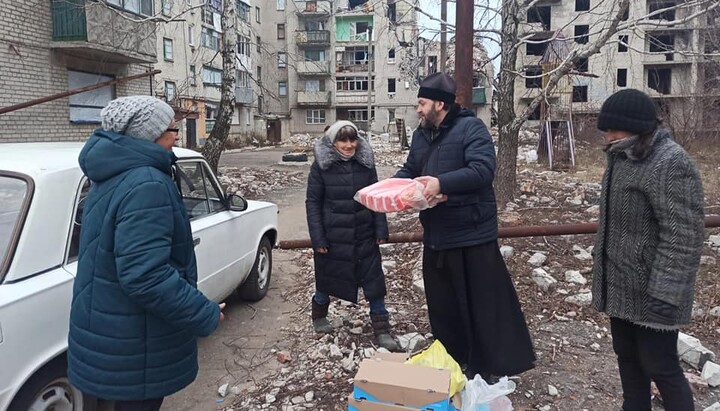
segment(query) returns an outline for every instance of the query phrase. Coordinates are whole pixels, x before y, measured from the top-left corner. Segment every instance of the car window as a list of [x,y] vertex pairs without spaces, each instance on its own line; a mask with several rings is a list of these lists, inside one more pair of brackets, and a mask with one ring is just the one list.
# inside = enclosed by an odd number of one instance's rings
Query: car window
[[79,253],[80,230],[81,228],[85,201],[87,197],[90,186],[90,180],[84,179],[79,193],[76,200],[75,213],[72,223],[70,242],[67,261],[70,262],[76,261]]
[[175,178],[188,214],[191,219],[202,217],[225,209],[222,195],[213,182],[206,165],[200,161],[185,161],[176,163]]
[[5,264],[8,260],[10,254],[13,237],[23,212],[24,205],[29,192],[27,182],[21,179],[7,176],[0,176],[0,278],[2,278]]

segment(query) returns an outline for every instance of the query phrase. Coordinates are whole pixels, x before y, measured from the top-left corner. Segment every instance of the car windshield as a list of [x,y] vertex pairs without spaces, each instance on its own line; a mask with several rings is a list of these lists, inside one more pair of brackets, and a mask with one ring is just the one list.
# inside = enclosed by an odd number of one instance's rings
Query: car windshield
[[10,252],[10,245],[13,233],[19,219],[28,190],[27,183],[21,179],[0,175],[0,276],[3,276],[2,269]]

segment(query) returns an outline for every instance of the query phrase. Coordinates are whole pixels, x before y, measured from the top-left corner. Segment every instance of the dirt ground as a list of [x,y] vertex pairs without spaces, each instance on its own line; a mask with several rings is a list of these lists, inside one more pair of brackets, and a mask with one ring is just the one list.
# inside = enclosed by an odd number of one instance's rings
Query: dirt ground
[[[588,248],[593,245],[593,235],[524,238],[501,240],[501,245],[514,247],[514,253],[507,260],[534,342],[538,360],[534,369],[514,378],[518,389],[509,396],[516,410],[610,411],[621,409],[621,388],[607,318],[587,306],[566,302],[566,297],[586,293],[591,287],[591,261],[578,259],[572,247]],[[278,251],[274,253],[285,265],[278,275],[285,278],[271,290],[273,303],[285,306],[275,324],[271,321],[255,322],[250,333],[260,335],[270,327],[280,343],[264,353],[267,363],[245,381],[230,381],[233,393],[222,400],[216,393],[218,381],[196,382],[219,401],[216,405],[193,409],[276,410],[346,410],[345,399],[352,389],[352,381],[359,359],[372,354],[374,347],[365,302],[357,306],[336,302],[331,305],[330,316],[337,328],[332,336],[315,336],[310,324],[309,301],[313,291],[312,256],[310,250]],[[562,172],[548,171],[544,165],[519,161],[517,178],[522,190],[514,203],[500,210],[500,225],[540,225],[596,221],[597,215],[593,207],[599,198],[599,185],[604,166],[604,156],[597,145],[578,142],[577,167]],[[226,172],[241,180],[241,174],[274,178],[278,175],[287,176],[268,186],[238,184],[249,198],[262,198],[278,202],[288,230],[280,232],[281,239],[307,238],[304,217],[304,184],[309,164],[291,167],[272,163],[288,147],[264,152],[245,150],[224,157]],[[420,244],[398,244],[382,246],[389,293],[386,300],[393,319],[395,334],[399,336],[417,333],[424,337],[431,337],[424,297],[412,284],[419,279]],[[708,315],[709,310],[720,305],[719,266],[710,258],[699,270],[696,288],[696,310],[692,323],[682,331],[700,339],[706,347],[720,355],[720,318]],[[694,146],[691,151],[701,171],[706,192],[706,214],[720,213],[720,170],[717,160],[720,150]],[[559,280],[555,288],[543,292],[530,277],[534,267],[527,262],[536,251],[548,256],[542,268]],[[407,154],[387,147],[377,154],[381,178],[390,176]],[[421,229],[413,213],[389,214],[391,232],[415,231]],[[720,400],[720,390],[693,384],[697,409],[702,409]],[[241,353],[224,349],[214,351],[217,344],[201,344],[201,360],[207,356],[225,357],[224,362],[232,361]],[[588,282],[581,286],[564,281],[564,272],[578,270]],[[718,258],[718,252],[706,246],[704,256]],[[700,372],[683,363],[688,375],[699,376]],[[655,397],[654,409],[663,410],[661,398]],[[414,351],[429,345],[431,339],[424,339]],[[549,385],[557,389],[558,395],[549,395]],[[720,233],[719,229],[709,229],[707,235]]]

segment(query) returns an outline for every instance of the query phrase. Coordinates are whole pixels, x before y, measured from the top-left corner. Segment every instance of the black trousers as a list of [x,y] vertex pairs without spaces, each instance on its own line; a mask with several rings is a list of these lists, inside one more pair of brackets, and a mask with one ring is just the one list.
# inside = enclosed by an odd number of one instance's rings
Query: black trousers
[[694,411],[692,392],[680,366],[677,351],[678,331],[661,331],[642,326],[617,318],[611,318],[611,331],[613,339],[613,347],[618,359],[619,369],[623,391],[623,411],[651,411],[651,380],[655,382],[663,400],[665,411]]
[[435,251],[425,247],[423,258],[423,273],[430,323],[433,335],[445,346],[449,354],[461,365],[466,365],[465,373],[471,378],[476,374],[501,376],[518,374],[534,367],[535,356],[528,328],[523,315],[515,289],[497,243],[493,242],[482,245]]

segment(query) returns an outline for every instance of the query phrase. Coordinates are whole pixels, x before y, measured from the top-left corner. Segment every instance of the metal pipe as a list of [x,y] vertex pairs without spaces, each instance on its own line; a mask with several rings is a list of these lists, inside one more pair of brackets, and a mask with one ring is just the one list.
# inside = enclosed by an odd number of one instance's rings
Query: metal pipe
[[474,0],[457,0],[456,5],[455,61],[456,102],[462,106],[472,109],[472,103],[473,61],[474,35],[473,25],[474,23]]
[[153,70],[153,71],[131,76],[116,78],[116,79],[64,92],[36,99],[11,106],[0,108],[0,114],[3,114],[36,105],[62,98],[111,85],[130,81],[161,73],[161,70]]
[[[499,238],[512,238],[542,236],[579,235],[586,234],[593,234],[597,232],[598,223],[580,223],[575,224],[505,227],[499,228]],[[421,242],[423,238],[423,232],[408,232],[404,233],[392,233],[387,243],[400,243]],[[311,248],[312,246],[309,239],[298,239],[294,240],[280,240],[278,246],[279,249],[292,249]],[[715,228],[720,227],[720,215],[713,215],[705,217],[705,228]]]

